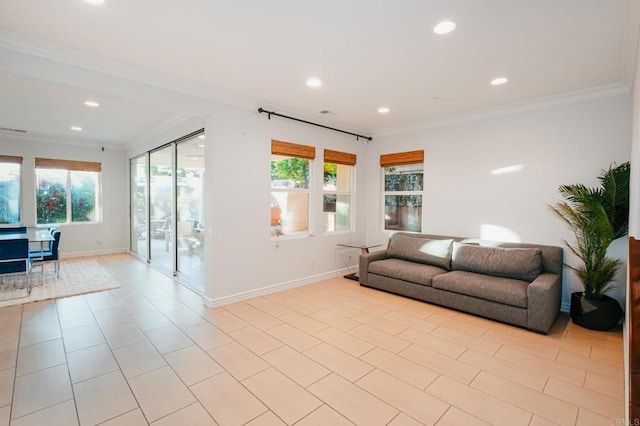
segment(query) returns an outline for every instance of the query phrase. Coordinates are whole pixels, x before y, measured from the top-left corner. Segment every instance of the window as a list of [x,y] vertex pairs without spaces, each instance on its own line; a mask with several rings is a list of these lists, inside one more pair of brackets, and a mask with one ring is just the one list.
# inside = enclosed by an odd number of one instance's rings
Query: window
[[21,183],[21,175],[22,157],[12,156],[0,155],[0,224],[19,224],[21,220],[20,215]]
[[415,232],[421,232],[422,210],[423,170],[424,153],[422,150],[402,153],[382,155],[379,160],[384,172],[384,229]]
[[315,157],[315,151],[314,147],[272,140],[271,175],[271,236],[304,234],[309,232],[310,169],[312,161]]
[[36,224],[52,224],[100,221],[99,196],[101,163],[53,159],[35,158],[36,187]]
[[353,167],[356,163],[356,155],[328,150],[324,150],[324,157],[323,201],[323,232],[350,231],[352,184]]

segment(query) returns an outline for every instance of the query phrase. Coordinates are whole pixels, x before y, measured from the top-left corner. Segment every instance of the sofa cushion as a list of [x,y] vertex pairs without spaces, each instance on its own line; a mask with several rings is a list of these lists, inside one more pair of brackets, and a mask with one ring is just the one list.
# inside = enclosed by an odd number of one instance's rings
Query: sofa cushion
[[525,281],[486,275],[463,271],[452,271],[447,273],[434,276],[432,282],[433,288],[439,289],[475,297],[521,308],[527,308],[527,288],[529,283]]
[[508,278],[530,282],[534,281],[540,274],[542,270],[542,258],[540,249],[526,248],[507,248],[491,247],[453,243],[456,247],[453,249],[452,266],[452,270],[457,270]]
[[423,238],[406,234],[395,234],[391,237],[387,251],[387,256],[389,257],[431,265],[448,270],[451,270],[451,255],[453,240],[449,239],[439,240]]
[[422,264],[395,258],[387,258],[389,259],[374,261],[369,264],[369,273],[375,274],[423,285],[431,286],[432,278],[436,275],[448,272],[441,268],[435,266]]

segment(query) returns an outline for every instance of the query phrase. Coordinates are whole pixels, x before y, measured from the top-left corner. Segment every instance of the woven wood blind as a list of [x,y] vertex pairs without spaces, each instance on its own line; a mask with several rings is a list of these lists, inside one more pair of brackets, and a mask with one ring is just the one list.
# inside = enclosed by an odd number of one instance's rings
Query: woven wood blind
[[9,163],[22,164],[23,160],[23,157],[21,156],[0,155],[0,162],[7,163]]
[[424,150],[419,150],[415,151],[403,152],[399,153],[385,154],[380,156],[380,165],[383,167],[388,167],[402,165],[415,164],[424,162]]
[[324,162],[352,166],[356,165],[357,159],[356,154],[353,154],[336,151],[325,149],[324,152]]
[[41,158],[35,157],[35,167],[64,169],[69,170],[78,171],[101,172],[101,163],[97,162],[67,160],[55,159]]
[[292,143],[275,140],[271,140],[271,149],[272,155],[279,155],[302,158],[309,159],[315,159],[316,153],[315,147]]

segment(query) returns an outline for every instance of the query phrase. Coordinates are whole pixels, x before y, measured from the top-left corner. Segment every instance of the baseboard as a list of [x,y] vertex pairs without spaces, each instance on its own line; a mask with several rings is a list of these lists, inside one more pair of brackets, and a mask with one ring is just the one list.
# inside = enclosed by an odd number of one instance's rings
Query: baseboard
[[269,294],[285,290],[302,286],[324,280],[333,278],[355,272],[358,267],[349,267],[325,273],[286,282],[244,292],[213,299],[203,295],[203,300],[205,307],[214,308]]
[[114,254],[128,253],[130,251],[125,248],[114,248],[116,249],[98,250],[92,251],[74,252],[68,253],[70,252],[60,252],[60,259],[69,258],[74,258],[81,257],[94,256]]

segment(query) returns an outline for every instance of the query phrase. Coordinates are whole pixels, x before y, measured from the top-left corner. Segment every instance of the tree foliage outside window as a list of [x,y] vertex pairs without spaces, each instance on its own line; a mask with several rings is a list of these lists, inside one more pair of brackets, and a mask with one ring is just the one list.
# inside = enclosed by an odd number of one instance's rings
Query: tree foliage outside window
[[21,165],[14,163],[0,163],[0,224],[16,224],[20,223],[20,179]]
[[67,170],[60,170],[36,169],[37,185],[36,198],[37,220],[37,224],[46,224],[67,223]]
[[283,157],[281,158],[276,158],[271,161],[271,183],[272,188],[278,187],[297,188],[309,189],[309,160],[307,159],[295,157]]
[[88,222],[95,221],[96,201],[97,173],[90,172],[70,171],[71,189],[71,212],[72,222]]
[[398,230],[414,232],[421,232],[423,176],[423,163],[409,165],[388,167],[384,168],[384,202],[385,210],[384,214],[386,230]]
[[273,155],[271,162],[271,231],[272,236],[300,234],[308,232],[310,187],[309,180],[310,160],[304,158]]
[[56,224],[74,222],[91,222],[97,220],[97,204],[98,172],[71,171],[62,169],[54,169],[36,168],[37,185],[36,196],[36,216],[37,224]]

